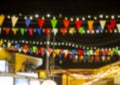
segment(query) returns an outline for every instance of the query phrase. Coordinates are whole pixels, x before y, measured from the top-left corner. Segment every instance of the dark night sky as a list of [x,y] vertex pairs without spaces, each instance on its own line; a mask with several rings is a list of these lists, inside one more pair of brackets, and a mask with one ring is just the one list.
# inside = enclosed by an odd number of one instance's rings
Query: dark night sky
[[111,14],[111,13],[115,14],[120,13],[119,7],[120,8],[119,4],[117,0],[112,1],[108,0],[2,0],[0,3],[0,12],[3,13],[9,13],[14,14],[12,13],[17,14],[17,13],[30,14],[34,14],[38,13],[47,14],[45,13],[57,14],[62,13],[64,15],[69,15],[67,16],[76,15],[85,15],[92,14],[94,15],[102,13],[107,14]]

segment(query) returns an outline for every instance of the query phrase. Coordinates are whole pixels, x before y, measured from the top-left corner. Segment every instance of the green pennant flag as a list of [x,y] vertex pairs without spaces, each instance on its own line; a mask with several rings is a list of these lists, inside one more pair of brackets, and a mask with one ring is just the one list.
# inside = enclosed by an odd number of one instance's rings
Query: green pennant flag
[[51,19],[52,28],[56,28],[56,27],[58,20],[54,19],[52,21]]
[[84,27],[80,27],[79,32],[81,34],[85,33],[84,32]]
[[89,49],[87,52],[88,57],[89,56],[91,55],[91,51]]
[[25,28],[20,28],[21,35],[24,35],[25,33]]
[[118,48],[114,48],[114,54],[117,55],[118,55]]
[[32,49],[33,52],[35,53],[37,50],[37,46],[33,46]]

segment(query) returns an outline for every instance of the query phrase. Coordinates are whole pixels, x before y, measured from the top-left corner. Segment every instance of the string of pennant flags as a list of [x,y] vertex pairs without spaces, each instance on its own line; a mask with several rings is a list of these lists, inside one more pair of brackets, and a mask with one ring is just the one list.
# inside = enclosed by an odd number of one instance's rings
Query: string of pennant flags
[[43,57],[46,55],[52,55],[52,57],[59,59],[68,59],[72,60],[74,59],[78,60],[76,59],[85,60],[99,61],[103,60],[101,61],[109,60],[107,61],[114,60],[120,60],[120,49],[117,47],[116,47],[112,49],[111,48],[105,49],[106,48],[99,49],[95,48],[97,49],[77,49],[79,50],[71,49],[72,50],[64,49],[57,49],[57,48],[53,50],[53,48],[46,49],[45,47],[33,45],[31,46],[27,44],[13,43],[12,43],[9,41],[5,43],[5,41],[4,43],[2,39],[0,42],[0,47],[2,47],[2,49],[5,49],[9,51],[22,53],[27,54],[33,55],[34,53],[37,56],[42,56],[40,57],[44,56]]
[[[13,16],[9,19],[11,19],[11,23],[12,27],[3,27],[3,24],[5,21],[6,16],[4,15],[0,15],[0,32],[3,28],[5,30],[6,34],[9,34],[10,31],[14,31],[13,32],[15,36],[19,30],[23,36],[25,32],[25,31],[29,30],[28,31],[31,36],[34,32],[37,32],[39,34],[42,32],[46,32],[44,33],[48,34],[50,30],[54,30],[53,31],[56,35],[59,32],[61,32],[63,36],[64,35],[67,33],[74,34],[77,32],[81,34],[88,33],[100,33],[104,32],[109,33],[107,32],[114,33],[112,32],[116,33],[120,32],[120,24],[118,20],[119,19],[108,19],[110,20],[105,19],[101,19],[97,21],[92,19],[89,19],[85,21],[78,19],[77,19],[73,21],[72,21],[68,19],[61,20],[61,22],[55,18],[48,20],[47,21],[49,21],[48,23],[52,26],[48,27],[44,27],[45,23],[46,25],[46,20],[45,18],[37,18],[36,23],[38,24],[38,28],[30,27],[30,25],[32,21],[32,19],[30,18],[25,18],[25,26],[27,27],[21,27],[19,28],[15,25],[20,22],[22,21],[19,21],[19,17]],[[59,27],[58,24],[61,24],[62,21],[63,27]],[[73,25],[75,26],[70,26],[71,23],[75,24]],[[97,23],[99,24],[96,24]]]
[[[0,14],[0,34],[4,34],[9,35],[11,34],[16,35],[21,34],[21,36],[28,34],[31,36],[32,36],[35,34],[41,35],[44,34],[48,35],[49,33],[53,33],[55,36],[57,33],[61,33],[63,36],[67,34],[68,33],[72,35],[78,33],[82,35],[83,34],[88,33],[86,34],[103,33],[120,33],[120,29],[119,16],[116,20],[114,17],[110,19],[101,19],[97,20],[89,18],[90,19],[85,20],[77,18],[78,19],[72,20],[67,18],[60,20],[55,18],[51,19],[39,18],[39,17],[35,19],[38,27],[31,27],[30,24],[32,24],[32,20],[34,20],[30,17],[25,17],[24,19],[24,23],[26,27],[17,27],[17,23],[21,22],[20,17],[16,16],[9,17],[9,20],[12,20],[7,24],[11,24],[11,28],[10,26],[4,26],[4,23],[6,23],[6,20],[7,16],[2,14],[1,16]],[[72,46],[76,48],[77,48],[77,50],[73,49],[56,49],[58,48],[53,49],[51,48],[47,49],[44,47],[42,47],[43,43],[46,45],[46,44],[50,44],[53,45],[53,42],[49,42],[33,41],[15,40],[11,40],[1,39],[0,42],[0,48],[2,48],[6,49],[10,51],[23,53],[28,54],[34,54],[38,56],[41,55],[41,56],[50,55],[54,55],[51,57],[62,59],[62,58],[65,59],[69,58],[70,59],[90,60],[94,61],[94,60],[98,61],[102,60],[103,61],[108,60],[108,61],[112,59],[112,60],[116,60],[116,59],[120,60],[120,50],[118,47],[110,48],[92,48],[81,45],[70,43],[63,43],[65,42],[59,43],[61,42],[55,44],[57,45],[61,45]],[[52,25],[49,27],[45,27],[46,22],[47,20],[47,24]],[[63,25],[63,27],[59,27],[59,23]],[[29,44],[34,44],[30,46]],[[73,24],[72,26],[70,25]]]

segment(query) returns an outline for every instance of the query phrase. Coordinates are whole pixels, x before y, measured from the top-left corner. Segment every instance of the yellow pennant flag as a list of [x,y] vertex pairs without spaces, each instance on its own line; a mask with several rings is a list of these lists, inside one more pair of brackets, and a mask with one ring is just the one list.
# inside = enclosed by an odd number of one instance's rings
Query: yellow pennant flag
[[103,31],[104,28],[106,23],[106,20],[100,20],[99,22]]
[[0,40],[0,46],[2,46],[3,42],[3,40]]
[[120,24],[117,24],[118,31],[120,32]]
[[90,33],[93,29],[94,20],[89,20],[86,22],[88,22],[88,26]]
[[18,28],[12,28],[13,34],[16,35],[18,30]]
[[69,31],[69,33],[73,35],[75,32],[75,28],[73,27],[71,27]]
[[12,27],[16,27],[15,26],[18,20],[18,17],[13,16],[12,18],[11,16],[12,26]]
[[60,53],[60,49],[55,49],[55,53],[58,55]]
[[0,25],[1,27],[5,18],[5,16],[4,15],[0,15]]

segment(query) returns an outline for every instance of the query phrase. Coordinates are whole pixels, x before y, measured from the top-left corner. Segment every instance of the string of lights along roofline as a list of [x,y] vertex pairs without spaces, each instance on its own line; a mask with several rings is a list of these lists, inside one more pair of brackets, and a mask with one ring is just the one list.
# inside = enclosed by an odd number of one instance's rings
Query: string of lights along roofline
[[[61,14],[60,14],[57,16],[58,15],[54,16],[53,14],[53,16],[49,13],[45,15],[36,14],[32,15],[24,15],[21,13],[17,14],[12,14],[14,15],[8,14],[4,14],[3,15],[7,16],[8,20],[9,19],[13,16],[17,16],[25,19],[26,18],[30,18],[31,20],[34,19],[42,17],[44,19],[54,18],[53,19],[59,18],[64,19],[68,19],[72,21],[82,19],[80,20],[85,21],[87,19],[92,19],[96,20],[101,19],[111,19],[120,18],[120,17],[119,13],[118,15],[111,14],[113,15],[108,14],[106,15],[102,14],[98,15],[94,15],[80,16],[70,16],[72,17],[68,16],[70,17],[64,16]],[[2,14],[1,14],[1,15],[2,15]]]

